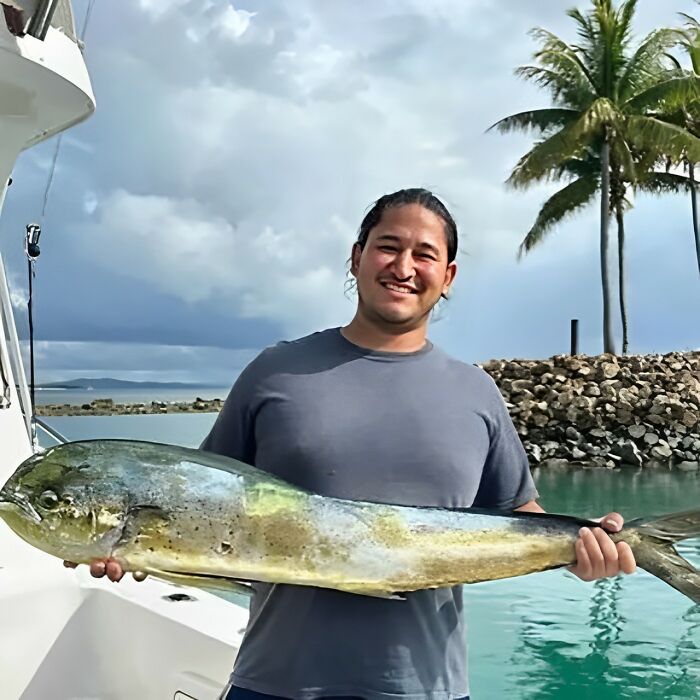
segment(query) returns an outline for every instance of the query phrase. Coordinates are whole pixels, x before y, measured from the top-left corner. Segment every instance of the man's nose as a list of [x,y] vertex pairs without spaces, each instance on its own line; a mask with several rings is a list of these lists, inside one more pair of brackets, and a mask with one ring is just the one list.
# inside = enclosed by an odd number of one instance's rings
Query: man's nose
[[397,278],[397,279],[404,280],[411,278],[414,274],[413,260],[410,251],[406,250],[398,254],[394,259],[392,266],[393,271]]

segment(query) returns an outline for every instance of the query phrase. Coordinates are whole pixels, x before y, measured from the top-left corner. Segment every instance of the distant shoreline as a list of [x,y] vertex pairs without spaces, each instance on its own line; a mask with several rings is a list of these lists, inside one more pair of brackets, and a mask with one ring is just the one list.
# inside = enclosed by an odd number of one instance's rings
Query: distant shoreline
[[202,399],[198,397],[193,401],[164,401],[154,400],[149,402],[131,403],[115,403],[113,399],[104,398],[96,399],[88,403],[78,404],[39,404],[35,406],[36,414],[43,417],[62,416],[84,416],[137,415],[183,413],[206,413],[219,412],[223,405],[223,400],[218,398],[210,399]]

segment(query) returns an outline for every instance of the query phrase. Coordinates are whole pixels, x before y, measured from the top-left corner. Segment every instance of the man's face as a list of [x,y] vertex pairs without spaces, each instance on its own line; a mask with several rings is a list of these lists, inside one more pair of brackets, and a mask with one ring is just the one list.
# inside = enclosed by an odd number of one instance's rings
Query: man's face
[[379,222],[370,232],[363,250],[357,244],[353,247],[351,272],[356,277],[359,300],[359,310],[369,320],[400,329],[411,329],[427,322],[430,311],[443,294],[447,293],[456,273],[456,263],[447,261],[447,242],[444,220],[417,203],[387,209]]

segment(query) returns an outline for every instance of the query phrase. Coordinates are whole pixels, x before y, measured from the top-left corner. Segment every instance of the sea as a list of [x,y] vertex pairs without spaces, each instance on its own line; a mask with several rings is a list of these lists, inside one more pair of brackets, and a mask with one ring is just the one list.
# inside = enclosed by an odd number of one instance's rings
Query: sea
[[[656,578],[644,572],[587,584],[560,570],[505,580],[465,586],[472,700],[640,700],[700,699],[700,607]],[[542,504],[548,511],[592,518],[616,509],[628,519],[700,508],[700,473],[662,470],[618,470],[581,469],[573,471],[536,470],[534,474]],[[161,415],[52,417],[47,421],[70,440],[102,437],[143,439],[197,447],[214,422],[216,414],[165,414]],[[678,550],[695,565],[700,567],[700,538],[679,544]],[[138,401],[168,400],[163,393],[151,393]],[[233,597],[230,604],[242,604],[239,598]]]

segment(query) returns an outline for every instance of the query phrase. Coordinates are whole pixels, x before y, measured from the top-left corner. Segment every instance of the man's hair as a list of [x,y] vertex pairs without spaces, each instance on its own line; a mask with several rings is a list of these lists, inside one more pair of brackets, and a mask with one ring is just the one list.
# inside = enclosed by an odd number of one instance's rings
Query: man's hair
[[429,210],[443,220],[447,244],[448,258],[448,263],[455,259],[458,245],[458,233],[456,223],[445,205],[429,190],[422,188],[408,188],[384,195],[375,202],[362,221],[358,233],[357,244],[364,248],[370,232],[380,221],[384,212],[388,209],[413,204],[418,204]]

